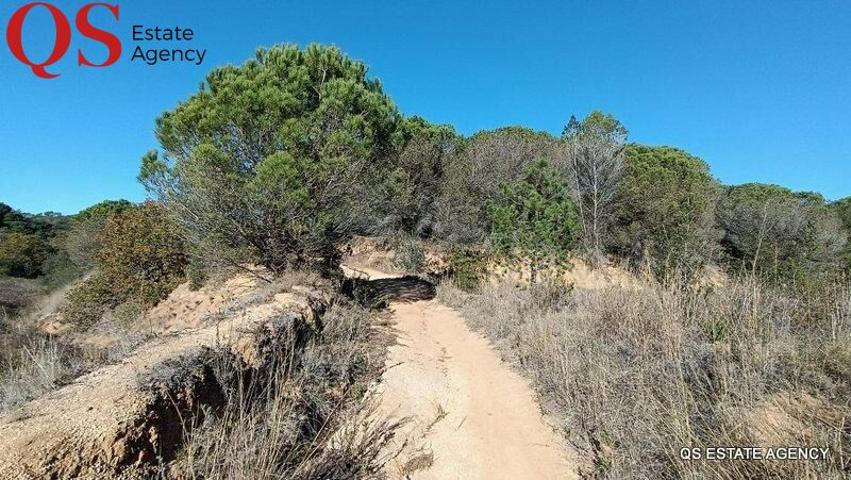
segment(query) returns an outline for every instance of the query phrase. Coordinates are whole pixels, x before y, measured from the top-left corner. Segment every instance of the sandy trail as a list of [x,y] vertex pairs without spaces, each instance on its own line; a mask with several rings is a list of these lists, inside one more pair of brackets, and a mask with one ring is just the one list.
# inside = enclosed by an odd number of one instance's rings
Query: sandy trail
[[376,389],[381,411],[394,418],[411,418],[395,438],[396,446],[402,453],[388,465],[388,477],[395,479],[577,479],[561,440],[545,422],[527,381],[503,363],[485,339],[468,328],[459,313],[435,300],[412,303],[396,303],[392,305],[398,344],[390,347],[387,362],[388,369]]

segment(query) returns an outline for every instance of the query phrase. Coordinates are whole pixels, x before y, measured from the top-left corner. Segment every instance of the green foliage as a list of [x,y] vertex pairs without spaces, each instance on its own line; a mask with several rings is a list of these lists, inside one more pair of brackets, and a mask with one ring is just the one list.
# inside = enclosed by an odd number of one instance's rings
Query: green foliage
[[463,139],[449,125],[433,125],[419,117],[412,117],[402,121],[394,137],[397,152],[393,158],[393,167],[387,178],[386,187],[386,197],[380,203],[380,219],[376,222],[376,227],[380,232],[389,233],[400,231],[410,235],[426,237],[431,235],[436,220],[437,208],[436,203],[445,181],[445,170],[457,156],[463,144]]
[[370,195],[389,167],[389,156],[400,115],[377,81],[366,78],[366,66],[343,55],[338,49],[312,45],[303,50],[291,45],[263,49],[241,67],[227,66],[211,71],[199,92],[157,120],[156,134],[165,154],[161,159],[153,152],[143,158],[140,180],[173,211],[192,244],[218,258],[240,257],[247,251],[253,259],[278,272],[287,265],[316,261],[334,263],[337,259],[335,244],[349,235],[367,215]]
[[526,168],[538,158],[552,158],[558,145],[558,140],[548,134],[521,127],[506,127],[495,130],[479,132],[465,142],[462,152],[445,168],[445,181],[437,208],[437,221],[435,227],[435,237],[451,243],[474,244],[484,242],[489,236],[489,215],[487,206],[501,196],[501,185],[506,182],[514,182],[521,178]]
[[6,204],[0,203],[0,239],[9,234],[13,233],[28,234],[37,236],[40,240],[47,241],[54,237],[67,229],[70,223],[70,217],[64,216],[55,212],[47,212],[39,214],[26,214],[13,209]]
[[77,267],[82,272],[94,267],[94,257],[101,245],[100,237],[107,220],[112,216],[132,208],[132,204],[125,200],[107,200],[99,203],[85,209],[75,215],[70,230],[61,237],[60,243],[67,256]]
[[615,143],[623,143],[626,139],[628,135],[628,131],[624,125],[616,118],[610,114],[595,110],[590,113],[581,121],[572,115],[563,130],[562,134],[562,138],[569,139],[574,139],[584,136],[588,136],[600,139],[605,139]]
[[47,288],[55,288],[78,276],[79,270],[69,258],[62,247],[62,239],[70,227],[71,221],[70,217],[51,212],[36,215],[23,213],[15,210],[6,204],[0,203],[0,276],[7,275],[15,277],[38,278]]
[[8,205],[4,203],[0,203],[0,235],[11,233],[32,233],[32,230],[25,216]]
[[396,243],[393,249],[395,253],[393,259],[393,263],[395,267],[407,273],[419,273],[425,263],[425,253],[423,249],[422,242],[416,238],[400,238]]
[[48,290],[52,290],[61,287],[70,283],[81,276],[84,272],[69,256],[65,250],[61,249],[54,249],[52,253],[48,256],[43,265],[43,276],[41,280],[44,285]]
[[851,197],[846,197],[831,204],[831,208],[835,211],[845,230],[847,239],[846,246],[843,254],[845,269],[851,273]]
[[847,239],[841,229],[840,221],[835,212],[829,208],[822,196],[808,192],[797,193],[780,186],[752,183],[727,188],[720,202],[718,212],[718,223],[725,233],[721,242],[728,263],[754,273],[758,273],[778,279],[800,279],[817,271],[830,271],[837,267]]
[[104,221],[114,214],[120,213],[129,209],[133,206],[129,201],[121,199],[119,200],[108,200],[100,202],[81,211],[74,217],[74,221],[79,223],[93,221]]
[[[0,276],[0,320],[6,314],[13,313],[30,305],[43,293],[41,286],[38,281],[29,279],[8,277]],[[2,330],[2,324],[0,324],[0,330]],[[2,352],[0,352],[0,358],[2,358]]]
[[95,257],[96,272],[69,293],[65,316],[71,321],[84,327],[92,324],[107,310],[129,301],[134,301],[146,307],[152,306],[164,298],[183,280],[187,261],[183,243],[177,232],[177,227],[169,218],[164,208],[151,202],[109,216],[101,236],[101,246]]
[[491,239],[496,251],[510,258],[527,262],[531,269],[533,282],[537,280],[537,273],[546,265],[566,266],[568,252],[575,244],[578,226],[578,217],[573,203],[570,199],[566,183],[546,161],[540,160],[527,167],[521,180],[502,185],[502,197],[490,205],[489,211],[492,224]]
[[77,285],[66,294],[66,302],[63,308],[63,314],[65,319],[80,328],[85,329],[94,324],[110,308],[116,306],[121,303],[104,277],[97,274],[93,275]]
[[652,147],[633,144],[626,148],[626,166],[618,193],[614,231],[611,247],[614,251],[635,261],[652,260],[660,274],[668,267],[693,271],[701,265],[711,256],[715,239],[713,228],[714,207],[718,193],[718,185],[711,175],[707,164],[702,160],[676,148],[668,147]]
[[35,278],[42,274],[42,265],[49,255],[51,250],[49,245],[37,235],[31,234],[14,232],[5,235],[0,242],[0,275],[6,275],[14,277]]
[[482,250],[473,248],[457,246],[449,249],[447,261],[448,263],[448,270],[455,286],[467,292],[477,292],[486,275],[487,263],[487,257]]

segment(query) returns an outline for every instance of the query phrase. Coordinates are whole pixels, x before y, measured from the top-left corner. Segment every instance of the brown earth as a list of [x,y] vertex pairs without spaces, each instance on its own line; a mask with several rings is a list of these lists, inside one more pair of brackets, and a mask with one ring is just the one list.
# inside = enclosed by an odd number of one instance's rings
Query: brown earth
[[216,323],[159,338],[142,346],[122,361],[99,369],[50,394],[26,404],[0,417],[0,479],[48,478],[136,478],[160,456],[167,461],[182,441],[186,419],[203,407],[216,409],[221,401],[221,387],[210,366],[212,351],[229,350],[244,368],[261,368],[276,341],[285,337],[290,338],[305,326],[315,322],[326,300],[321,294],[293,288],[294,292],[276,294],[264,302],[238,309]]

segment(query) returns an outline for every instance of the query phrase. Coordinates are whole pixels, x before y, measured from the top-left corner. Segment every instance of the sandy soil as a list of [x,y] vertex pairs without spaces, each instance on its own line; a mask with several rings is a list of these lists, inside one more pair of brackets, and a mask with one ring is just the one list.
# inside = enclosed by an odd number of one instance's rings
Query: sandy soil
[[484,338],[468,329],[460,314],[435,300],[424,302],[392,304],[398,343],[390,348],[387,363],[388,368],[375,390],[382,413],[392,417],[409,419],[395,438],[395,448],[402,452],[388,466],[388,477],[395,479],[568,479],[577,477],[562,440],[545,422],[528,382],[502,362]]
[[[152,378],[172,376],[168,361],[193,364],[195,358],[201,358],[206,348],[228,345],[249,364],[256,361],[261,346],[251,333],[287,312],[299,315],[308,322],[314,321],[315,313],[305,295],[286,292],[275,294],[270,300],[238,310],[216,324],[161,337],[146,344],[118,363],[100,368],[53,392],[0,416],[0,478],[117,478],[115,470],[127,465],[140,465],[153,461],[149,450],[163,448],[162,438],[180,436],[180,422],[158,425],[157,393],[146,387]],[[189,403],[203,403],[201,398],[189,398]],[[184,388],[188,393],[191,389],[188,382]],[[176,397],[170,401],[180,403],[181,399]],[[177,435],[168,430],[177,428]]]

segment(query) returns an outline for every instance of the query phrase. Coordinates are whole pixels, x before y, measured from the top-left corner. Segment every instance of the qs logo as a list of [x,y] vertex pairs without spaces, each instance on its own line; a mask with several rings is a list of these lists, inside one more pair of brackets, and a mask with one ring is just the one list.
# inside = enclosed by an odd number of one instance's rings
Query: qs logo
[[[14,12],[7,27],[6,38],[9,48],[14,56],[22,63],[30,67],[36,76],[46,79],[56,78],[60,74],[47,72],[47,68],[62,59],[70,47],[72,34],[70,22],[61,10],[49,3],[41,2],[33,2],[23,6]],[[83,36],[104,44],[108,49],[108,57],[103,63],[95,64],[88,60],[82,51],[78,49],[78,66],[97,67],[107,67],[117,62],[121,55],[122,47],[120,40],[113,34],[92,26],[89,20],[89,14],[95,7],[107,8],[118,21],[119,19],[119,4],[112,5],[104,3],[92,3],[84,6],[78,11],[75,17],[75,27]],[[46,60],[39,62],[31,60],[24,51],[22,35],[23,27],[29,13],[37,7],[46,8],[52,16],[55,33],[52,51]]]

